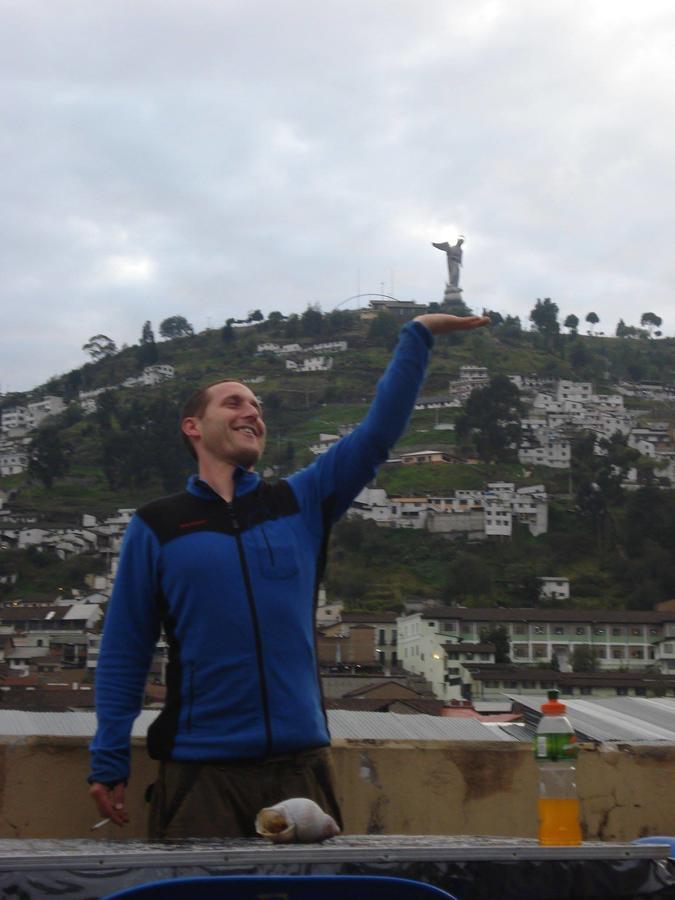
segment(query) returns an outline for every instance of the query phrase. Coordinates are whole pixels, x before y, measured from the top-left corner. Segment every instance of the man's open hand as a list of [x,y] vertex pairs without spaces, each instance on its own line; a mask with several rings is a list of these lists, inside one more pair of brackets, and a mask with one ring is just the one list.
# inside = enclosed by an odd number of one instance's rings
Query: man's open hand
[[465,316],[461,317],[449,314],[439,313],[429,313],[417,316],[414,320],[426,326],[433,335],[443,334],[457,331],[470,330],[488,325],[490,321],[489,317],[485,316]]
[[125,784],[121,782],[113,786],[112,788],[105,784],[93,782],[90,787],[89,792],[101,815],[105,818],[109,818],[111,821],[120,826],[126,824],[129,820],[125,805]]

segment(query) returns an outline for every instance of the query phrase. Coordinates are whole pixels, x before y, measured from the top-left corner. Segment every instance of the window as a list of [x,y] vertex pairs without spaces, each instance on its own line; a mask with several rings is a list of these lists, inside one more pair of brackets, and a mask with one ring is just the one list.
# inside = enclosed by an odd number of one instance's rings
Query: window
[[454,651],[447,653],[447,658],[453,660],[458,660],[459,658],[459,653]]
[[630,650],[630,659],[644,659],[644,648],[640,647],[631,647]]
[[555,626],[554,629],[554,634],[557,635],[561,635],[565,633],[565,630],[563,626]]
[[656,635],[659,633],[659,629],[656,627],[650,627],[649,630],[649,634],[652,635]]
[[472,632],[472,626],[469,624],[466,624],[462,625],[462,633],[465,634],[471,634]]
[[591,695],[592,693],[592,688],[589,686],[581,686],[580,691],[581,695]]
[[613,626],[611,632],[613,637],[614,636],[621,636],[623,632],[622,628],[619,626]]
[[466,652],[464,655],[464,659],[468,661],[474,660],[474,656],[473,652]]
[[396,650],[392,652],[391,660],[391,664],[393,665],[397,665],[398,661],[398,656]]
[[583,626],[577,626],[575,630],[576,635],[585,635],[586,633],[586,628]]
[[430,621],[427,623],[429,627],[435,627],[435,622],[431,621]]
[[526,634],[527,629],[526,625],[522,624],[516,624],[514,627],[514,633],[520,635]]
[[635,696],[646,696],[646,688],[644,687],[635,687],[634,692]]
[[544,634],[545,632],[545,626],[539,625],[535,625],[534,628],[534,633],[537,634]]
[[383,645],[386,643],[385,638],[385,630],[383,629],[379,629],[379,633],[378,642],[379,645]]
[[616,695],[619,696],[627,696],[628,694],[628,688],[626,687],[617,687],[616,690]]
[[451,632],[455,631],[455,623],[453,622],[450,622],[446,623],[444,631]]
[[611,655],[612,659],[623,659],[625,655],[624,648],[622,647],[611,647]]
[[633,626],[630,630],[631,635],[638,636],[642,635],[642,630],[640,627]]
[[605,628],[601,626],[596,626],[593,630],[593,634],[596,635],[604,635],[605,633]]
[[663,645],[663,652],[667,654],[672,654],[673,652],[673,644],[667,643]]

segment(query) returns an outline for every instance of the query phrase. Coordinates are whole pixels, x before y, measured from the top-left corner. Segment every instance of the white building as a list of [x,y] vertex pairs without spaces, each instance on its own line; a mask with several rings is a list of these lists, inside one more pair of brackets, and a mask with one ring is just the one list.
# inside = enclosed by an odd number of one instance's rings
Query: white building
[[593,387],[591,383],[581,382],[577,382],[560,379],[557,384],[556,397],[558,401],[570,401],[584,403],[590,400],[593,395]]
[[538,578],[541,584],[540,595],[540,599],[562,599],[566,600],[570,598],[570,583],[568,578],[564,577],[559,577],[545,576]]
[[0,476],[8,476],[23,473],[28,467],[29,460],[28,453],[20,445],[9,443],[5,443],[0,446]]
[[296,374],[321,371],[327,371],[331,369],[333,365],[333,359],[321,356],[305,358],[301,363],[296,362],[289,359],[285,361],[286,369]]

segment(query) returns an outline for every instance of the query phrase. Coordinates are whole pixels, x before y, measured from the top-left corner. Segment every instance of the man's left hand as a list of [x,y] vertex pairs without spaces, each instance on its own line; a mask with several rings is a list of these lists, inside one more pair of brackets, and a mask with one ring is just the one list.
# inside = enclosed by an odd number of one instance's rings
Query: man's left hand
[[461,317],[449,314],[439,313],[429,313],[417,316],[414,320],[426,326],[433,335],[438,335],[457,331],[470,330],[491,324],[488,316],[465,316]]

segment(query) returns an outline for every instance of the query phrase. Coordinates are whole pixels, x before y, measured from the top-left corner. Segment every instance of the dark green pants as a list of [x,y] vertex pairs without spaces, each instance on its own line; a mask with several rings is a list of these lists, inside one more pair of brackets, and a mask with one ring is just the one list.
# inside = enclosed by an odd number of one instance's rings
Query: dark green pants
[[305,797],[313,800],[343,827],[334,788],[334,769],[330,748],[326,747],[290,755],[259,760],[243,760],[218,763],[188,763],[171,761],[160,763],[158,778],[152,789],[148,831],[150,840],[168,840],[189,838],[242,837],[255,837],[255,818],[260,809],[292,797]]

